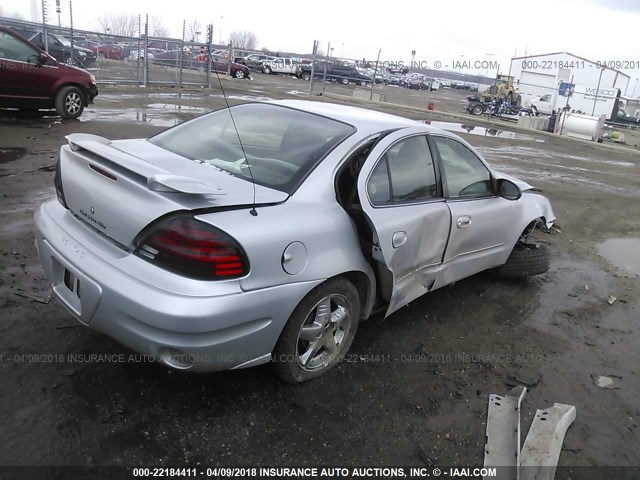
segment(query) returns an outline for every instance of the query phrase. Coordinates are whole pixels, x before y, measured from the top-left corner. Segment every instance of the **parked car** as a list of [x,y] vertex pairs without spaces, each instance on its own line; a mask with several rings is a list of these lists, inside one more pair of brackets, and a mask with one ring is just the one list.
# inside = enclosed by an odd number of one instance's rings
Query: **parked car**
[[291,58],[279,57],[274,58],[274,59],[261,62],[261,71],[266,74],[277,73],[289,74],[290,75],[295,74],[299,62]]
[[229,68],[229,63],[223,56],[217,55],[212,55],[212,71],[226,74],[229,70],[231,76],[238,79],[251,79],[250,72],[247,66],[240,64],[232,62]]
[[549,269],[549,251],[543,244],[536,249],[529,234],[537,227],[550,227],[556,218],[549,201],[530,185],[493,170],[473,147],[455,135],[412,120],[360,108],[312,101],[286,100],[265,103],[247,103],[212,112],[144,140],[111,140],[91,134],[71,134],[61,150],[54,180],[57,196],[41,205],[35,213],[35,239],[38,253],[58,299],[79,322],[171,367],[183,370],[204,371],[244,368],[273,361],[278,374],[287,382],[300,382],[320,376],[338,365],[349,349],[360,321],[369,318],[376,304],[388,316],[422,295],[489,268],[508,276],[529,276]]
[[241,60],[235,63],[244,64],[250,70],[262,70],[262,63],[266,61],[271,61],[276,59],[276,57],[271,56],[263,54],[252,54],[242,58]]
[[83,70],[66,65],[58,61],[35,44],[11,29],[0,26],[0,65],[2,72],[2,82],[0,82],[0,107],[28,109],[55,109],[60,116],[67,119],[74,119],[79,117],[87,105],[91,103],[98,93],[94,76]]
[[[326,78],[330,81],[335,81],[347,85],[350,83],[356,83],[362,86],[370,85],[373,80],[371,77],[361,74],[356,68],[340,63],[332,63],[330,62],[326,64]],[[295,73],[297,77],[306,81],[310,80],[312,71],[312,66],[307,64],[299,64]],[[324,78],[325,72],[325,62],[318,62],[313,68],[313,74],[314,78]]]
[[32,42],[41,49],[46,51],[50,55],[60,62],[81,67],[86,68],[93,64],[96,59],[95,54],[89,49],[75,44],[71,49],[71,42],[62,36],[47,32],[45,42],[45,35],[43,30],[32,26],[20,26],[18,27],[12,27],[12,30]]

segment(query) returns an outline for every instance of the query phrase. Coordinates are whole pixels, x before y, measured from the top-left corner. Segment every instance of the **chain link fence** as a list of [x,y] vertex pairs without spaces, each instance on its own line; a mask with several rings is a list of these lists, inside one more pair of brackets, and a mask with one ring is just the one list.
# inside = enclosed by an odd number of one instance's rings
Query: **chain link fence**
[[86,69],[94,75],[99,84],[152,86],[157,85],[210,87],[213,75],[230,75],[236,78],[244,78],[250,75],[248,68],[233,63],[234,55],[230,45],[218,45],[212,43],[212,25],[207,26],[206,42],[186,41],[184,33],[181,39],[155,37],[148,35],[148,18],[139,18],[138,27],[138,34],[134,36],[124,36],[56,26],[5,18],[0,18],[0,24],[11,28],[37,45],[61,62]]

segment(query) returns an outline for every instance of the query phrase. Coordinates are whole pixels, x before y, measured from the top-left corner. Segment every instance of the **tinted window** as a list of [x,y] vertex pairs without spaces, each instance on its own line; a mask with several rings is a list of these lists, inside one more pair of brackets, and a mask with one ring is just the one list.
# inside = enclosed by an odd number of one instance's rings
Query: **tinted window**
[[367,187],[370,199],[373,204],[377,204],[391,202],[409,202],[430,199],[438,196],[436,179],[433,161],[425,136],[417,136],[402,140],[393,145],[383,156],[373,171],[369,179]]
[[490,173],[481,161],[471,150],[461,143],[450,138],[442,137],[433,137],[441,158],[444,171],[443,181],[447,187],[449,197],[469,197],[493,195],[490,179]]
[[38,57],[39,53],[34,49],[12,35],[4,32],[0,32],[0,58],[18,61],[27,62],[30,57],[34,56]]
[[[231,107],[233,119],[227,108],[202,116],[161,133],[149,139],[154,144],[192,160],[211,165],[226,172],[250,181],[252,176],[256,183],[290,193],[320,160],[354,131],[352,126],[313,114],[276,105],[260,104],[245,104]],[[250,173],[247,164],[251,167]]]

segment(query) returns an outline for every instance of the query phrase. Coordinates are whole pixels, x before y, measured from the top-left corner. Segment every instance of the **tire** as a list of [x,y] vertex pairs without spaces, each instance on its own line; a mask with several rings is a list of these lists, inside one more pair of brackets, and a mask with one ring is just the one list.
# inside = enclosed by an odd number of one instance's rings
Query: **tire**
[[494,273],[503,278],[523,278],[544,273],[548,271],[550,267],[550,252],[548,246],[540,244],[517,244],[514,248],[505,264],[493,270]]
[[98,58],[103,60],[106,59],[106,55],[102,52],[99,52],[98,54]]
[[264,66],[262,70],[263,72],[263,73],[267,74],[271,74],[272,72],[271,68],[267,66]]
[[57,93],[55,101],[55,109],[60,116],[65,119],[76,119],[81,115],[84,109],[84,96],[81,90],[74,86],[65,86]]
[[305,81],[309,81],[311,78],[311,74],[306,72],[304,72],[301,78]]
[[241,70],[236,70],[234,74],[234,77],[237,79],[244,79],[245,77],[245,73]]
[[343,78],[339,80],[341,81],[340,82],[344,85],[348,85],[349,83],[349,79],[347,78]]
[[521,105],[522,100],[521,95],[517,94],[516,94],[515,101],[514,105],[520,107]]
[[[314,289],[305,296],[292,313],[279,338],[274,351],[274,365],[277,375],[284,381],[291,384],[305,382],[325,374],[337,366],[343,359],[350,347],[356,332],[361,312],[360,297],[354,285],[344,278],[336,278],[327,281]],[[311,340],[301,339],[302,330]],[[320,309],[328,310],[328,314],[322,315]]]
[[506,97],[505,99],[508,104],[512,104],[512,98],[513,100],[512,94],[513,93],[509,92]]
[[471,112],[474,115],[481,115],[484,111],[483,105],[477,104],[472,107]]
[[359,82],[360,86],[365,87],[367,86],[367,82],[365,81],[361,81]]

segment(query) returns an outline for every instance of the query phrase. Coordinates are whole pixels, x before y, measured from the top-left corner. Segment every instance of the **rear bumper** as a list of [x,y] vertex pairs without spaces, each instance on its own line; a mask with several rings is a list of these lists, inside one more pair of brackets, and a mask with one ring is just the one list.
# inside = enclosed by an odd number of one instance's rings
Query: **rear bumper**
[[[288,284],[252,291],[241,291],[238,281],[204,282],[183,278],[157,268],[145,261],[120,250],[82,224],[54,199],[43,204],[35,213],[36,247],[57,298],[70,313],[88,327],[106,334],[135,351],[148,355],[170,367],[200,371],[213,371],[250,366],[269,361],[270,355],[285,324],[296,305],[320,281]],[[173,277],[169,283],[162,281],[165,276]]]

